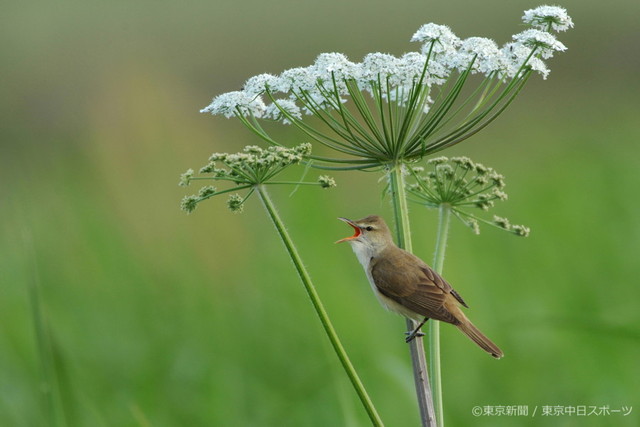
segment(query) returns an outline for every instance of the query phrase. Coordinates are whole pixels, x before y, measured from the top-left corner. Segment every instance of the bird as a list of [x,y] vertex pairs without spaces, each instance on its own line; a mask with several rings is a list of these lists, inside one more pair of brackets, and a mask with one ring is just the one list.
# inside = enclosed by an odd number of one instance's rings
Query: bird
[[452,324],[484,350],[496,359],[503,357],[503,352],[470,321],[460,307],[469,307],[457,291],[436,272],[418,257],[400,248],[394,243],[390,230],[383,219],[376,215],[370,215],[362,219],[354,221],[343,217],[338,218],[354,228],[355,234],[337,241],[336,243],[349,242],[365,272],[371,286],[380,303],[389,310],[420,323],[411,333],[407,332],[406,343],[418,336],[423,336],[419,329],[430,319]]

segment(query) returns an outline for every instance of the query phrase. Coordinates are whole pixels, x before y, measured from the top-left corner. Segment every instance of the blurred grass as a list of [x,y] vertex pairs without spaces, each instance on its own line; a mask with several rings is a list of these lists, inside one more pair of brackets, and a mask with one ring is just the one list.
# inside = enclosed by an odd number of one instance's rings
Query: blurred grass
[[[246,425],[366,425],[366,417],[338,366],[290,264],[256,198],[242,215],[232,215],[219,199],[203,205],[192,215],[184,216],[176,207],[185,190],[176,186],[179,172],[202,164],[212,151],[235,150],[256,140],[237,123],[196,113],[215,94],[237,88],[251,75],[309,63],[319,52],[339,50],[356,59],[373,50],[401,53],[414,47],[406,41],[420,24],[430,21],[446,23],[462,36],[487,35],[502,41],[518,30],[521,11],[538,4],[520,1],[471,4],[422,2],[244,2],[159,2],[107,3],[67,1],[5,4],[0,29],[2,117],[0,158],[0,426],[46,426],[41,365],[28,289],[38,276],[40,307],[48,328],[61,408],[69,425],[105,426]],[[638,425],[640,360],[638,176],[638,49],[634,41],[638,4],[619,0],[605,4],[571,1],[563,2],[576,22],[576,29],[560,36],[570,49],[552,60],[549,80],[533,80],[508,112],[482,133],[447,153],[468,155],[506,174],[510,200],[495,211],[532,227],[531,238],[519,239],[486,229],[478,238],[454,222],[444,274],[470,304],[469,317],[505,350],[507,357],[496,363],[451,328],[443,327],[445,413],[450,425],[513,425],[514,419],[471,416],[475,405],[586,405],[635,406],[630,417],[517,419],[519,425]],[[273,194],[349,353],[387,425],[416,425],[417,418],[408,354],[401,337],[402,320],[380,309],[350,249],[331,243],[349,232],[336,216],[391,215],[376,174],[336,174],[340,187],[328,192],[302,188],[290,199],[287,188]],[[434,247],[436,213],[412,208],[416,252],[429,261]],[[32,251],[25,240],[24,230],[32,237]]]

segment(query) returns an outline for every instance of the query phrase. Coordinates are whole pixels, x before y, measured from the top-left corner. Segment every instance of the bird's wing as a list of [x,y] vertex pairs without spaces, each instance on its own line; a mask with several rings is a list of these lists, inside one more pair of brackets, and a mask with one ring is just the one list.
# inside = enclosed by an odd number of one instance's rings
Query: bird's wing
[[465,307],[468,308],[468,306],[461,296],[452,288],[450,284],[443,279],[440,275],[424,263],[421,267],[422,272],[424,273],[428,280],[429,280],[436,284],[442,291],[446,293],[450,293],[457,301]]
[[419,263],[412,263],[411,268],[397,269],[398,261],[392,256],[385,256],[377,259],[371,266],[371,274],[378,290],[385,296],[414,312],[426,317],[451,323],[458,323],[458,319],[444,306],[452,290],[451,286],[419,259],[415,258]]

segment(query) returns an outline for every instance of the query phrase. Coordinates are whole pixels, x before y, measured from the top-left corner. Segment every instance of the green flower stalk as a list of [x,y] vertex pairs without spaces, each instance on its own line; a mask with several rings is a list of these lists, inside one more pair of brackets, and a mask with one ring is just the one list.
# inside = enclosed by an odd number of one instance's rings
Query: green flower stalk
[[[427,360],[424,348],[422,336],[417,335],[409,344],[416,392],[422,426],[438,426],[436,420],[437,416],[432,389],[429,379],[430,375],[427,368]],[[399,247],[413,253],[409,218],[408,213],[405,178],[405,169],[403,165],[388,171],[389,185],[396,229],[396,237]],[[407,334],[413,332],[419,324],[411,319],[406,319]]]
[[197,194],[185,197],[180,206],[188,213],[193,212],[200,202],[215,196],[242,190],[248,190],[244,198],[237,193],[230,195],[227,201],[228,208],[235,212],[241,212],[246,201],[253,193],[257,193],[266,211],[281,239],[292,261],[310,299],[316,313],[333,348],[374,426],[382,426],[383,424],[366,390],[337,335],[335,330],[296,248],[267,191],[267,186],[281,184],[304,185],[314,185],[324,188],[336,187],[335,179],[325,175],[319,177],[318,182],[298,182],[274,181],[273,178],[289,166],[300,163],[309,156],[311,148],[310,144],[302,144],[294,148],[272,147],[265,149],[255,146],[248,146],[240,153],[233,154],[223,153],[215,153],[211,156],[207,165],[200,169],[201,176],[196,177],[191,169],[182,174],[180,180],[180,186],[188,186],[192,181],[199,180],[225,181],[232,184],[232,188],[219,191],[211,185],[202,187]]
[[[496,216],[490,221],[468,211],[473,208],[483,211],[487,211],[494,206],[495,201],[508,199],[504,191],[505,183],[504,177],[492,169],[465,157],[454,157],[450,159],[444,156],[427,160],[427,170],[422,167],[412,167],[410,170],[415,182],[407,187],[413,201],[429,208],[438,209],[439,216],[437,236],[433,267],[439,274],[443,273],[444,262],[450,222],[452,214],[470,228],[476,234],[480,233],[479,223],[481,222],[512,233],[519,236],[528,236],[530,229],[522,225],[512,225],[508,219]],[[429,322],[429,371],[438,426],[444,425],[443,415],[442,380],[440,352],[440,322]]]

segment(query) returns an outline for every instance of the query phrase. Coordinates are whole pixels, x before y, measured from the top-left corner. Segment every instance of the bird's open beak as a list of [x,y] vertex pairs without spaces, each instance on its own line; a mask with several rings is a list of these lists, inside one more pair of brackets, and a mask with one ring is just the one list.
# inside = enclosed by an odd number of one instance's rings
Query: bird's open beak
[[355,232],[353,236],[347,237],[339,240],[334,243],[339,243],[347,241],[352,240],[359,237],[362,233],[362,232],[359,226],[354,222],[346,218],[340,217],[338,219],[345,222],[354,228]]

